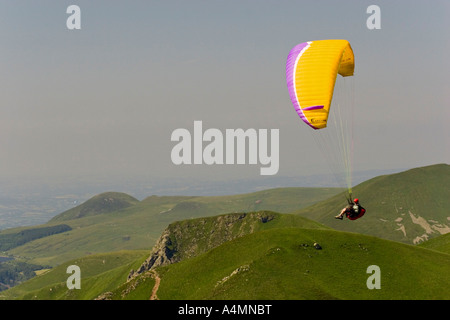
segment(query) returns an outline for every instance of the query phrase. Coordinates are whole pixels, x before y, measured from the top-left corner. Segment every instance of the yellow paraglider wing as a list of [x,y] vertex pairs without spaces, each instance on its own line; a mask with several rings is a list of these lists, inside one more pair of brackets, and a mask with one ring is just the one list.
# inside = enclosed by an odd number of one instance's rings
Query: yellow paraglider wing
[[354,57],[352,48],[347,40],[321,40],[302,43],[294,47],[290,52],[287,59],[286,68],[286,78],[291,100],[297,112],[304,122],[315,129],[321,129],[327,127],[327,120],[334,89],[336,78],[338,73],[342,76],[352,76],[354,72]]

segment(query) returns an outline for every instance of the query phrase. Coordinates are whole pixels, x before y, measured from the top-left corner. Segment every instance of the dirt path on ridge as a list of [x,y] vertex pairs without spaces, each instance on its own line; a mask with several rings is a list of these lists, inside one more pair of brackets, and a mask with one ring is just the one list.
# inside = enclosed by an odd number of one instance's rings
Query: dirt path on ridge
[[158,290],[160,284],[160,280],[161,280],[158,274],[155,270],[151,270],[152,276],[155,280],[155,284],[152,290],[151,296],[150,296],[149,300],[158,300],[157,294],[157,290]]

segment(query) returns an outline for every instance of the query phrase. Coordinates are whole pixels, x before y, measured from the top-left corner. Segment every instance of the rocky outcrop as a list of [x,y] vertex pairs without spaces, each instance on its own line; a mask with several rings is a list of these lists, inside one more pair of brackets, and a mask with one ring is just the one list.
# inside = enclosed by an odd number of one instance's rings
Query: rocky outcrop
[[128,277],[128,281],[141,274],[153,268],[178,262],[184,259],[190,258],[207,251],[222,244],[223,243],[253,232],[259,230],[262,225],[271,221],[278,217],[277,213],[266,211],[261,212],[241,213],[228,214],[219,216],[187,220],[170,224],[163,232],[153,248],[149,257],[137,270],[131,270]]

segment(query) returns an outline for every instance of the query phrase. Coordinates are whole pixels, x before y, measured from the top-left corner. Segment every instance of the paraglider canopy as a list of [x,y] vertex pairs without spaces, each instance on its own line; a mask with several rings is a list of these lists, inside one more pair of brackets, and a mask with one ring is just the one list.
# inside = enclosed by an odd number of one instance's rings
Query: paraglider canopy
[[286,65],[286,79],[291,100],[298,114],[303,121],[311,127],[315,129],[321,129],[327,127],[327,120],[337,75],[338,74],[345,77],[354,75],[354,56],[352,48],[347,40],[319,40],[301,43],[295,46],[289,53]]

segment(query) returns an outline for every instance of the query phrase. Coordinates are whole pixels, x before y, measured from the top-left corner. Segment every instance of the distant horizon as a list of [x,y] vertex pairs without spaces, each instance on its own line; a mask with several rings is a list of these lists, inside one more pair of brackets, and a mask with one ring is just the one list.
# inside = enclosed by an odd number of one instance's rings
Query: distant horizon
[[[20,178],[0,181],[0,188],[3,192],[0,196],[0,230],[16,227],[38,225],[46,222],[56,215],[76,206],[82,203],[96,195],[107,192],[116,192],[125,193],[141,201],[150,196],[224,196],[256,192],[270,189],[295,187],[304,188],[342,188],[343,192],[345,188],[337,186],[332,174],[321,174],[323,175],[262,177],[257,179],[246,178],[226,180],[208,180],[201,179],[194,181],[190,178],[185,177],[163,182],[167,179],[157,178],[152,181],[140,177],[137,181],[129,177],[105,180],[101,177],[96,178],[91,176],[89,182],[80,178],[79,180],[63,180],[53,181],[38,179],[28,179],[25,186]],[[355,186],[363,182],[378,176],[403,172],[414,168],[379,170],[367,170],[355,174]]]
[[[330,184],[338,184],[329,169],[322,173],[298,174],[293,175],[283,174],[279,174],[272,176],[240,177],[231,176],[226,179],[209,176],[208,177],[202,176],[198,177],[194,176],[167,176],[149,175],[136,173],[132,174],[121,173],[111,174],[102,173],[94,174],[87,173],[83,174],[69,174],[53,176],[48,176],[44,174],[37,174],[33,175],[23,174],[19,174],[3,175],[2,178],[5,185],[10,182],[15,182],[14,188],[20,188],[20,181],[23,180],[24,184],[22,185],[25,189],[34,183],[38,184],[42,183],[55,184],[65,184],[69,185],[75,183],[99,183],[104,182],[105,184],[135,181],[146,182],[150,183],[155,182],[181,181],[185,182],[187,181],[211,183],[232,183],[241,181],[264,182],[276,181],[290,179],[296,179],[318,177],[322,177],[326,180],[330,180]],[[400,167],[384,169],[372,169],[360,170],[353,172],[353,185],[361,183],[365,177],[369,176],[374,177],[378,175],[401,172],[416,168],[438,165],[443,163],[437,163],[414,167]],[[318,185],[322,186],[324,182],[318,182]],[[314,187],[314,183],[306,186]],[[5,189],[3,191],[7,192],[9,190]]]
[[[290,174],[285,172],[270,176],[257,176],[243,177],[238,174],[234,175],[230,175],[226,178],[222,177],[215,177],[214,175],[200,176],[181,175],[177,176],[171,175],[162,175],[150,174],[147,172],[139,172],[127,173],[123,172],[105,173],[106,172],[91,173],[87,172],[83,173],[73,173],[67,172],[63,174],[51,175],[37,172],[33,174],[23,173],[0,174],[0,179],[15,179],[53,181],[67,181],[67,179],[83,180],[90,179],[124,179],[128,178],[133,179],[137,178],[142,180],[151,179],[171,180],[184,179],[197,179],[202,181],[221,182],[225,181],[256,180],[265,180],[285,178],[287,177],[292,178],[315,176],[328,176],[332,177],[333,173],[325,166],[323,172],[300,173]],[[436,163],[423,164],[415,166],[395,166],[391,168],[372,168],[356,170],[352,172],[357,175],[362,173],[379,172],[398,172],[411,169],[442,164],[450,164],[443,162]],[[251,166],[249,164],[240,166]]]

